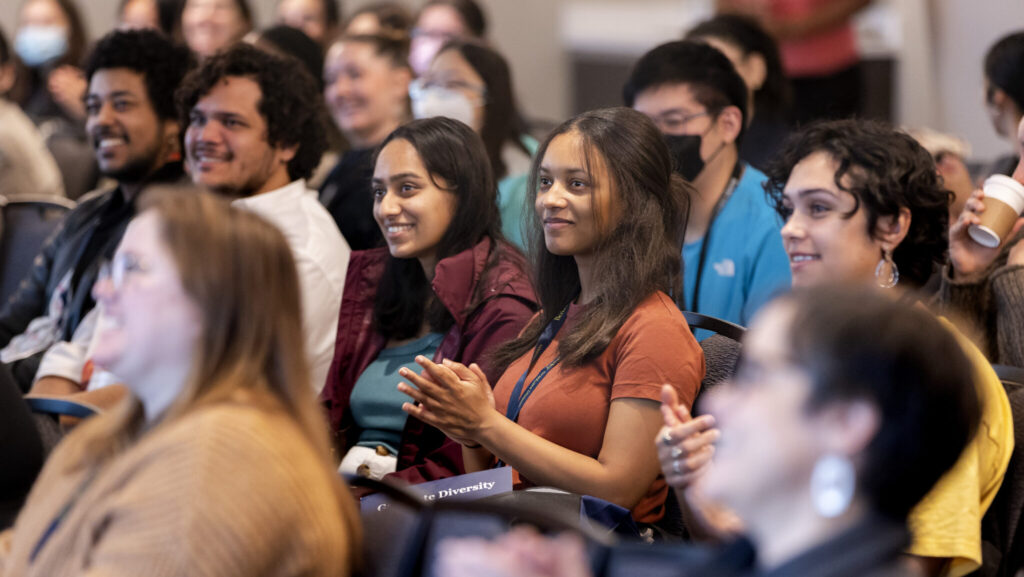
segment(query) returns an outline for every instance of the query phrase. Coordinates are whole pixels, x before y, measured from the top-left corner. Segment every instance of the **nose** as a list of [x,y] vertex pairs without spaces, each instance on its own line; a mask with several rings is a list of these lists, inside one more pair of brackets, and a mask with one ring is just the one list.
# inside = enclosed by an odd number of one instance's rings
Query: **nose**
[[535,207],[539,214],[546,209],[558,209],[565,208],[567,205],[564,188],[555,180],[548,189],[543,191],[538,190]]
[[795,210],[788,218],[781,230],[781,234],[784,241],[792,239],[799,239],[805,237],[806,231],[802,219]]
[[382,198],[380,198],[377,204],[378,210],[382,218],[393,217],[399,215],[402,209],[400,199],[394,194],[384,194]]

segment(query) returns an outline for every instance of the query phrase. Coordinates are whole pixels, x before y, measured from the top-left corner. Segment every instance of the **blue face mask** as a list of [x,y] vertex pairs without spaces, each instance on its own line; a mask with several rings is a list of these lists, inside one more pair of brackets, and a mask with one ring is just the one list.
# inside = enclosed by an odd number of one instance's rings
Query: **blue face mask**
[[65,28],[58,26],[36,26],[31,25],[22,27],[18,32],[14,44],[15,51],[27,67],[35,68],[51,62],[60,58],[67,52],[68,46],[67,34]]

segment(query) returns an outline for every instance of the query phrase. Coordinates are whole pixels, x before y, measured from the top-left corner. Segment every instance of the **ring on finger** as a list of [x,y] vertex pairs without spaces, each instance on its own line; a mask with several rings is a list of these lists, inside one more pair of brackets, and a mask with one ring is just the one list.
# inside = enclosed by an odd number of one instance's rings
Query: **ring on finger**
[[678,459],[683,453],[683,451],[681,447],[675,446],[677,447],[672,447],[670,454],[673,459]]
[[681,472],[680,463],[678,459],[674,459],[672,465],[672,469],[675,474],[681,474]]
[[661,440],[664,445],[669,446],[673,444],[673,440],[670,432],[666,430],[661,437]]

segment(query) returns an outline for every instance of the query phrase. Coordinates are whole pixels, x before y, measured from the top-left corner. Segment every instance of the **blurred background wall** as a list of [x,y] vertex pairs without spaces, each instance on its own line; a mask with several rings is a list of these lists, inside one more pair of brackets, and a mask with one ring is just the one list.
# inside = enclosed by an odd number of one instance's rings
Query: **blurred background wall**
[[[858,28],[863,52],[870,62],[872,92],[868,95],[872,114],[910,125],[926,125],[964,137],[973,145],[975,158],[986,159],[1007,151],[1009,145],[998,140],[984,110],[981,65],[984,53],[993,42],[1008,31],[1024,28],[1024,2],[1017,0],[876,0],[872,8],[859,17]],[[492,41],[512,63],[517,92],[524,112],[531,118],[554,123],[583,107],[618,103],[621,79],[636,56],[660,42],[678,37],[688,26],[710,14],[711,0],[479,0],[488,11]],[[118,0],[79,0],[93,39],[109,30],[114,20]],[[0,24],[8,35],[13,34],[20,0],[0,0]],[[260,24],[272,21],[276,0],[251,0]],[[367,0],[342,0],[345,12],[366,4]],[[407,0],[403,2],[414,9],[420,2]]]

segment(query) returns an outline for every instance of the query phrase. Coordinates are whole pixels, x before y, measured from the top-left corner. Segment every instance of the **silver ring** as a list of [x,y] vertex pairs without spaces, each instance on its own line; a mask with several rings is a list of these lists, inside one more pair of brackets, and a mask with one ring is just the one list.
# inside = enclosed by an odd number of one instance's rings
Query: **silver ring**
[[673,444],[673,439],[672,439],[670,431],[666,430],[664,434],[660,437],[662,442],[665,446],[669,446]]
[[677,446],[671,449],[670,454],[673,459],[678,459],[683,453],[683,449]]
[[678,459],[674,459],[676,460],[673,460],[672,468],[673,472],[677,474],[681,474],[680,464]]

